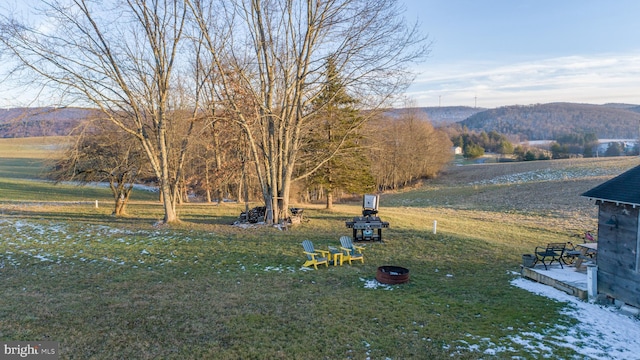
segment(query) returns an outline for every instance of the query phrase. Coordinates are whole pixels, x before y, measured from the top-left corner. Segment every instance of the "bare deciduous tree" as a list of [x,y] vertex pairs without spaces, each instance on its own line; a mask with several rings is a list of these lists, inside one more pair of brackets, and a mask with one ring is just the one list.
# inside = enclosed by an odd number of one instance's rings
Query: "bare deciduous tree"
[[369,131],[375,132],[376,136],[367,137],[372,166],[372,172],[380,190],[395,189],[412,184],[421,179],[435,176],[452,158],[452,144],[445,132],[434,128],[424,115],[423,116],[411,111],[402,113],[398,118],[387,118],[383,117],[370,124]]
[[[220,76],[219,93],[226,104],[234,113],[234,119],[244,131],[253,157],[267,210],[268,221],[277,222],[287,215],[291,184],[305,130],[313,126],[314,112],[323,108],[310,105],[321,93],[328,58],[332,58],[337,72],[341,74],[346,88],[360,100],[359,105],[370,114],[404,89],[411,77],[406,66],[428,54],[428,45],[415,27],[407,27],[397,0],[233,0],[220,4],[202,0],[186,0],[203,35],[203,39]],[[250,97],[252,108],[247,111],[247,97],[237,97],[239,87]],[[311,171],[318,170],[327,159],[321,159]]]
[[86,127],[81,127],[82,131],[78,135],[72,136],[74,140],[68,148],[59,158],[54,160],[49,176],[56,181],[77,181],[81,184],[89,182],[107,182],[114,198],[114,216],[121,216],[126,214],[126,208],[134,185],[138,180],[150,175],[145,155],[137,141],[129,136],[124,136],[120,130],[109,123],[90,122]]
[[[3,18],[0,41],[19,63],[14,73],[24,75],[29,74],[34,80],[55,89],[69,101],[78,105],[99,108],[104,116],[139,141],[158,180],[164,206],[164,223],[177,221],[175,208],[187,136],[178,148],[171,147],[169,140],[174,111],[171,107],[169,96],[177,68],[187,62],[180,52],[187,12],[183,1],[120,0],[112,2],[83,0],[41,2],[44,21],[34,26],[29,26],[9,17]],[[171,163],[172,152],[176,153],[177,162]]]

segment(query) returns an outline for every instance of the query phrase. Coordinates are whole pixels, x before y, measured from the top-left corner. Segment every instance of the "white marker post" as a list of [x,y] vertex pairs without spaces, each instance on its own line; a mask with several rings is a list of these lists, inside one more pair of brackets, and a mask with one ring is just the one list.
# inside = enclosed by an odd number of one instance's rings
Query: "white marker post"
[[588,297],[589,299],[593,299],[597,296],[598,292],[597,287],[597,276],[598,268],[596,265],[588,264],[587,267],[587,289]]
[[434,220],[433,223],[433,234],[436,234],[437,232],[437,220]]

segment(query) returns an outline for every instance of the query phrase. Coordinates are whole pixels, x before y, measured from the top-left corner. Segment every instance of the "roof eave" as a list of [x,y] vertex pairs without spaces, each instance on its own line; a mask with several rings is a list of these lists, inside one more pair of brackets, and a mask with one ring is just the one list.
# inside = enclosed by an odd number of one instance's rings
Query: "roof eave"
[[589,200],[593,200],[606,202],[615,203],[617,206],[622,204],[626,205],[630,205],[634,208],[636,207],[640,207],[640,203],[636,203],[621,201],[609,199],[593,197],[589,196],[584,196],[583,194],[583,197],[585,197],[589,199]]

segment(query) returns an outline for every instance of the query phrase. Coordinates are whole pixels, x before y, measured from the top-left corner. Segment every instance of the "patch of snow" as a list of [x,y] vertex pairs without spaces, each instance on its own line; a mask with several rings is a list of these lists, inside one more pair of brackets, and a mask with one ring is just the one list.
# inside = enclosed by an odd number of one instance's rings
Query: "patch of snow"
[[[542,296],[550,298],[567,304],[562,313],[578,320],[577,325],[570,327],[559,325],[555,326],[562,336],[554,335],[546,340],[548,344],[570,348],[586,358],[593,359],[640,359],[640,320],[623,314],[615,307],[598,305],[594,303],[583,301],[554,288],[546,285],[522,278],[511,281],[512,285]],[[551,348],[545,344],[545,340],[541,334],[524,332],[510,338],[513,342],[526,346],[542,354],[551,354]]]
[[282,265],[278,265],[280,266],[268,266],[264,268],[264,271],[267,272],[273,271],[281,273],[286,271],[291,272],[295,272],[295,269],[292,267],[285,267]]
[[[60,182],[65,185],[80,186],[92,187],[97,188],[110,188],[110,184],[107,182],[90,182],[68,181]],[[158,187],[154,186],[150,186],[141,184],[133,184],[133,188],[137,190],[145,191],[150,192],[158,192]],[[128,183],[127,186],[131,186]]]
[[52,262],[54,261],[50,259],[43,255],[34,255],[33,257],[40,260],[41,261],[48,261]]
[[469,185],[496,185],[522,183],[540,181],[551,181],[566,180],[576,178],[580,178],[592,176],[602,176],[611,175],[614,170],[606,169],[591,168],[589,169],[572,169],[568,171],[566,170],[544,169],[511,174],[499,176],[491,179],[470,182]]
[[393,290],[393,286],[387,284],[383,284],[379,282],[375,279],[371,280],[360,278],[360,280],[364,282],[364,287],[368,289],[380,289],[378,288],[385,290]]

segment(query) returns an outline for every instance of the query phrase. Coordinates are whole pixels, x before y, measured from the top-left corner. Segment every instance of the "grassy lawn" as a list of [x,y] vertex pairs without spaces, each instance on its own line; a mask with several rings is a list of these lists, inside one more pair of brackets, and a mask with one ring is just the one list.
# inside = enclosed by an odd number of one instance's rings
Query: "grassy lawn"
[[[303,268],[302,240],[311,239],[317,249],[339,244],[339,236],[351,234],[343,222],[360,213],[360,204],[341,204],[332,211],[304,204],[307,221],[286,231],[263,227],[246,229],[230,226],[244,207],[238,204],[188,204],[180,207],[181,224],[169,226],[154,226],[162,215],[160,204],[142,195],[131,204],[128,218],[112,219],[109,206],[94,207],[90,199],[109,199],[109,191],[25,180],[35,173],[29,159],[19,163],[15,157],[0,159],[0,274],[4,294],[0,306],[0,340],[60,341],[61,359],[403,359],[576,358],[576,353],[553,339],[574,321],[561,313],[562,304],[509,285],[519,269],[522,254],[545,242],[569,239],[576,231],[589,226],[588,212],[569,218],[558,215],[567,209],[556,205],[551,209],[509,207],[501,197],[518,188],[492,184],[482,185],[437,183],[403,193],[383,195],[379,215],[392,225],[383,231],[384,243],[366,244],[365,263],[309,270]],[[391,286],[372,286],[378,265],[400,265],[410,269],[410,283]],[[480,202],[480,192],[501,204],[494,209]],[[432,234],[433,220],[438,222],[438,234]],[[578,186],[586,186],[595,180],[589,178]]]
[[[524,331],[549,332],[558,321],[569,322],[556,312],[560,305],[508,285],[516,270],[523,244],[453,236],[404,227],[387,231],[385,244],[367,244],[365,263],[309,271],[301,269],[301,239],[310,238],[318,248],[336,244],[338,237],[348,231],[341,226],[345,214],[316,212],[318,217],[288,232],[270,229],[241,230],[221,223],[234,213],[231,208],[209,210],[211,224],[197,224],[186,221],[183,226],[157,229],[142,219],[107,222],[76,206],[65,214],[81,220],[66,220],[49,208],[6,215],[0,218],[0,232],[5,250],[2,273],[5,301],[0,306],[1,338],[15,340],[59,340],[64,358],[217,358],[244,359],[303,358],[317,353],[322,358],[444,358],[454,353],[458,359],[482,357],[474,348],[510,347],[509,355],[526,355],[529,351],[514,344],[509,338]],[[411,281],[406,284],[373,289],[364,286],[374,279],[377,265],[398,264],[411,269]],[[555,354],[572,354],[565,349]]]

